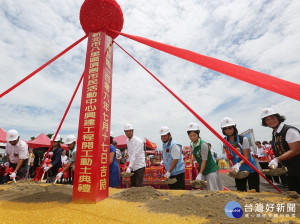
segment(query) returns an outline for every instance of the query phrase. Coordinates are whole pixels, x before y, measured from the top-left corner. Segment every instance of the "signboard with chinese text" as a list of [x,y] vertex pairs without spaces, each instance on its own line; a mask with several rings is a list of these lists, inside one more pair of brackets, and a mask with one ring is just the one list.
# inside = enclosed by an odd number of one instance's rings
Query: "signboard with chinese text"
[[73,201],[77,201],[96,202],[104,199],[108,197],[109,185],[109,158],[110,136],[111,108],[112,71],[112,61],[113,55],[112,38],[104,32],[89,33],[86,59],[85,72],[83,85],[77,143],[77,147],[73,191]]

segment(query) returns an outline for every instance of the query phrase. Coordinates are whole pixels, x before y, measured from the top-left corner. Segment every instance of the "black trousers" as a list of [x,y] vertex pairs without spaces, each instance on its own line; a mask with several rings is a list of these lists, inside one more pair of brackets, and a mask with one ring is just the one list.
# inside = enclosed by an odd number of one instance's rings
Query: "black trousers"
[[[24,160],[16,175],[15,181],[16,179],[16,181],[21,179],[25,177],[25,173],[28,161],[28,159],[27,159],[25,160]],[[7,174],[7,175],[2,177],[2,183],[6,183],[10,180],[10,176],[9,175],[11,174]],[[9,161],[9,166],[13,168],[15,170],[17,166],[17,164],[18,163],[14,164],[10,162]]]
[[289,191],[296,191],[299,195],[300,193],[300,176],[286,176],[287,183]]
[[62,168],[58,166],[54,166],[46,172],[47,178],[46,184],[47,183],[53,183],[55,181],[56,177],[56,176],[58,173],[59,168]]
[[133,171],[134,175],[130,177],[131,185],[131,187],[142,187],[143,185],[143,180],[145,169],[145,167],[144,167],[142,168],[141,168],[137,170]]
[[177,179],[177,182],[173,184],[168,184],[169,189],[174,189],[185,190],[185,172],[182,173],[174,176],[170,176],[170,179],[175,178]]
[[69,180],[68,178],[69,184],[73,185],[74,177],[74,172],[72,167],[70,167],[68,171],[69,175]]
[[249,190],[254,189],[257,191],[255,192],[260,192],[259,187],[260,180],[259,179],[259,174],[255,172],[251,173],[250,173],[248,177],[241,179],[235,179],[236,185],[238,191],[247,191],[247,183],[248,181]]

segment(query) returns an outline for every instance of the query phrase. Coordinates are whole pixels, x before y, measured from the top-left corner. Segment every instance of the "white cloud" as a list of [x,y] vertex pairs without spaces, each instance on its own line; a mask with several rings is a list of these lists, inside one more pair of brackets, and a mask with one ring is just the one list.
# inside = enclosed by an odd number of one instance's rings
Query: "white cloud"
[[[124,26],[122,32],[143,37],[197,52],[201,54],[227,61],[297,83],[300,81],[298,73],[300,69],[300,21],[299,16],[300,4],[297,0],[281,1],[197,1],[193,0],[179,1],[173,0],[131,1],[119,0],[124,16]],[[288,123],[299,127],[299,102],[226,76],[143,45],[120,36],[115,40],[144,65],[197,113],[221,134],[219,124],[222,117],[229,116],[235,119],[241,132],[249,128],[254,128],[256,140],[271,140],[271,130],[261,126],[259,116],[262,108],[272,106],[287,117]],[[79,12],[82,1],[67,0],[63,1],[43,1],[39,0],[15,1],[0,1],[0,26],[2,34],[0,38],[0,93],[26,76],[84,35],[79,22]],[[152,77],[116,46],[114,52],[112,115],[112,129],[115,135],[123,134],[123,127],[127,122],[134,124],[136,136],[146,137],[160,145],[160,140],[158,132],[160,126],[167,125],[171,128],[174,137],[184,145],[190,144],[185,129],[190,121],[200,122],[155,81]],[[28,81],[0,100],[0,126],[6,130],[16,127],[26,140],[41,133],[55,132],[84,68],[86,48],[86,41],[84,41]],[[80,88],[61,131],[63,137],[70,133],[77,134],[81,89]],[[220,141],[201,124],[201,136],[219,150]]]

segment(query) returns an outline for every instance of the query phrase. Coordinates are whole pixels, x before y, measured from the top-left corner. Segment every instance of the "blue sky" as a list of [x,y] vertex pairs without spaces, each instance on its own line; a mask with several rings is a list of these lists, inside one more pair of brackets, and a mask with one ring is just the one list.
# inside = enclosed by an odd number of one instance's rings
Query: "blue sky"
[[[251,1],[171,0],[167,1],[151,0],[118,0],[124,14],[124,24],[122,32],[147,38],[236,64],[299,84],[300,58],[300,2],[296,0]],[[272,131],[260,125],[260,111],[266,107],[273,107],[287,117],[287,123],[300,127],[299,113],[300,107],[299,102],[226,76],[143,45],[120,36],[115,40],[143,64],[214,128],[221,134],[220,121],[223,116],[232,117],[237,123],[237,127],[240,132],[253,128],[256,140],[270,140]],[[83,0],[46,1],[34,0],[22,1],[0,1],[0,92],[4,91],[73,43],[85,35],[79,23],[79,12]],[[114,46],[112,113],[112,131],[117,135],[123,134],[123,128],[126,123],[131,123],[135,128],[135,134],[141,138],[147,137],[161,146],[160,138],[158,132],[160,126],[166,125],[170,127],[173,137],[184,145],[189,145],[189,140],[186,134],[186,128],[189,122],[198,122],[196,118],[155,81],[152,77],[116,46]],[[6,130],[13,128],[19,131],[24,140],[28,140],[32,136],[38,136],[41,132],[52,133],[56,130],[84,68],[87,41],[83,42],[9,94],[0,99],[0,127]],[[77,134],[81,92],[80,88],[60,133],[64,137],[68,134]],[[216,150],[220,151],[220,141],[201,124],[201,137],[212,144]]]

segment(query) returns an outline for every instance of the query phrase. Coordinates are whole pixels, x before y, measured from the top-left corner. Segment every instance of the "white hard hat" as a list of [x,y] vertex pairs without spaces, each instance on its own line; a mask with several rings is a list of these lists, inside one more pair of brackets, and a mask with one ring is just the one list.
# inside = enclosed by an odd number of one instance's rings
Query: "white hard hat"
[[[58,142],[59,140],[60,142],[60,135],[57,134],[57,135],[54,141]],[[53,141],[54,135],[55,134],[53,134],[50,140],[51,141]]]
[[8,142],[11,141],[15,141],[19,136],[19,134],[16,130],[12,129],[8,131],[7,130],[7,134],[6,138]]
[[66,138],[65,144],[70,144],[76,141],[76,137],[73,135],[68,135]]
[[228,127],[228,126],[232,126],[236,125],[236,124],[232,118],[228,117],[224,117],[223,119],[222,117],[221,124],[221,128]]
[[[51,157],[53,155],[53,151],[51,151],[48,153],[48,157]],[[44,158],[46,156],[47,152],[45,152],[44,154]],[[44,164],[45,166],[45,163]]]
[[110,135],[110,137],[114,137],[114,134],[111,130]]
[[200,128],[198,124],[193,122],[189,123],[189,124],[187,128],[187,131],[200,131]]
[[268,116],[273,115],[278,113],[272,108],[264,108],[261,113],[261,119],[262,119]]
[[161,128],[160,126],[160,131],[159,131],[161,136],[164,135],[168,134],[169,132],[170,134],[170,129],[166,126],[162,126]]
[[133,130],[133,126],[130,124],[126,124],[124,127],[124,131],[131,130]]

